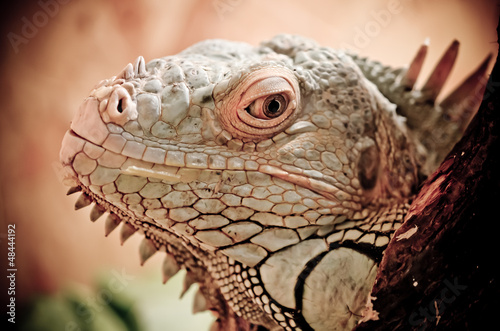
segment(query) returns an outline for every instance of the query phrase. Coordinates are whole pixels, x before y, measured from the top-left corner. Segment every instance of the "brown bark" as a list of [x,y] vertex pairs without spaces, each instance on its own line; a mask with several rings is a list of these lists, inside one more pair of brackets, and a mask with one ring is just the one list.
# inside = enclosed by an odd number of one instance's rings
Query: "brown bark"
[[[478,112],[470,124],[466,132],[438,169],[424,184],[412,205],[405,224],[398,230],[384,254],[373,290],[372,295],[377,298],[374,302],[374,308],[379,314],[379,320],[366,322],[358,326],[355,330],[471,330],[488,329],[497,324],[497,314],[500,309],[500,290],[498,266],[500,249],[500,140],[500,65],[497,59]],[[500,25],[496,31],[500,36]]]

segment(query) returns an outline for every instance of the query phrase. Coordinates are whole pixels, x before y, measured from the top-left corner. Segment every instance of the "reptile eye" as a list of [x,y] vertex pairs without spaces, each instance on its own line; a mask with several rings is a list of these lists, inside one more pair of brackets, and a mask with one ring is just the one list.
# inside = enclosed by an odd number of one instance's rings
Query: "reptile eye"
[[264,98],[260,98],[250,105],[246,110],[249,114],[257,118],[266,120],[278,117],[283,114],[286,110],[288,106],[288,101],[285,95],[278,94],[274,94]]
[[271,76],[258,79],[250,83],[243,93],[239,104],[244,107],[238,107],[239,120],[253,127],[264,128],[274,127],[287,119],[294,113],[297,106],[298,98],[297,93],[298,89],[295,82],[283,76]]
[[271,118],[277,117],[284,113],[284,112],[287,108],[288,102],[282,95],[276,94],[278,95],[273,95],[266,98],[264,102],[263,111],[265,115]]
[[[216,111],[221,122],[229,133],[234,137],[248,141],[259,141],[271,137],[287,128],[299,114],[301,101],[299,83],[293,71],[277,66],[269,66],[252,71],[238,80],[234,79],[214,87],[214,97],[217,106]],[[233,84],[228,87],[228,83]]]

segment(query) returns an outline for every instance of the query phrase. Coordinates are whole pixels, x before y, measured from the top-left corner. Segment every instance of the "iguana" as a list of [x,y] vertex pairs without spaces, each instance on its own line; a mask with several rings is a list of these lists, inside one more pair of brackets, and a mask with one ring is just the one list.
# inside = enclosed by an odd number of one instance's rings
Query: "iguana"
[[383,251],[402,222],[421,181],[434,169],[459,138],[472,115],[476,97],[480,95],[490,56],[461,86],[437,105],[435,101],[453,65],[458,49],[458,42],[453,42],[421,90],[413,89],[429,46],[424,44],[408,67],[395,69],[344,51],[319,46],[313,40],[291,35],[280,35],[256,47],[243,43],[220,40],[209,40],[198,43],[176,55],[155,59],[147,63],[140,57],[116,76],[100,82],[83,102],[63,140],[60,156],[66,185],[72,186],[68,193],[83,192],[75,204],[76,210],[95,203],[89,217],[93,222],[106,212],[105,230],[107,235],[121,223],[121,242],[137,231],[145,237],[139,248],[142,263],[157,251],[166,251],[163,273],[165,282],[181,268],[187,269],[185,288],[196,282],[201,285],[194,301],[198,310],[205,307],[219,316],[212,330],[349,330],[363,319],[376,318],[376,312],[370,311],[370,293]]

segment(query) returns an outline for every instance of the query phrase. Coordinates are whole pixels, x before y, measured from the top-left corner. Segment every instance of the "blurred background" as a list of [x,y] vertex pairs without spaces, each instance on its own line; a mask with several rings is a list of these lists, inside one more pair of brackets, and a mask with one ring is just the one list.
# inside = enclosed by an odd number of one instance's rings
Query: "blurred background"
[[[107,324],[104,330],[208,330],[212,318],[208,312],[192,316],[190,306],[195,289],[191,289],[181,301],[177,300],[182,286],[182,274],[162,286],[160,269],[163,256],[156,254],[141,268],[137,252],[141,236],[135,235],[121,247],[117,230],[105,239],[103,222],[90,223],[87,208],[74,212],[75,195],[68,197],[56,171],[61,140],[78,106],[97,82],[116,74],[140,54],[148,61],[154,58],[174,54],[196,42],[209,38],[221,38],[257,44],[279,33],[291,33],[307,36],[326,46],[350,49],[386,64],[401,66],[409,62],[425,38],[430,37],[430,49],[423,70],[423,78],[427,76],[447,46],[455,39],[461,41],[459,56],[444,92],[451,90],[490,53],[497,56],[496,27],[498,22],[500,0],[467,1],[397,0],[382,1],[283,0],[269,1],[245,0],[139,0],[40,0],[2,3],[0,70],[0,229],[2,272],[7,271],[7,225],[15,224],[15,265],[17,269],[15,283],[16,323],[25,318],[31,321],[25,329],[39,330],[45,322],[55,323],[49,330],[67,330],[77,319]],[[114,313],[133,309],[137,320],[128,320],[125,313],[116,318],[105,304],[112,302]],[[0,291],[6,305],[8,284],[3,276]],[[59,324],[52,316],[69,316]],[[21,315],[23,306],[29,306],[26,315]]]

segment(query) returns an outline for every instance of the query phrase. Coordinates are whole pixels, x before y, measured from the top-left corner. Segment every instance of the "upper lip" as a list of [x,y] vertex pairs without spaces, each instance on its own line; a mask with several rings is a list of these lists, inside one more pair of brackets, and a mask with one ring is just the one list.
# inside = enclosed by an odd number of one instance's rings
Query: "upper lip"
[[[185,165],[181,166],[177,164],[169,163],[167,157],[164,163],[161,164],[130,158],[132,161],[125,163],[120,169],[123,174],[162,179],[171,184],[182,182],[186,183],[196,181],[204,170],[210,170],[210,181],[214,183],[220,182],[224,180],[223,171],[228,169],[215,169],[190,167]],[[340,202],[335,195],[340,189],[321,180],[312,178],[299,174],[290,173],[278,167],[267,165],[261,165],[254,171],[258,171],[303,187],[309,189],[322,195],[332,202],[340,204]],[[92,144],[92,142],[71,130],[69,132],[79,138],[87,142]]]

